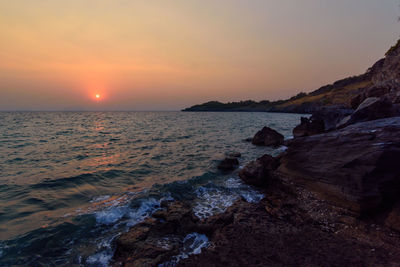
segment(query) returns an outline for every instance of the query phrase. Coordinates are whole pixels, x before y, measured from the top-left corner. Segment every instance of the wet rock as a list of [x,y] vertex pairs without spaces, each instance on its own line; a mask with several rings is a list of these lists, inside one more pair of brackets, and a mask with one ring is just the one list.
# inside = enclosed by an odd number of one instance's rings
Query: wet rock
[[242,141],[246,142],[252,142],[253,138],[249,137],[251,138],[247,138]]
[[267,154],[247,164],[239,173],[240,178],[246,183],[249,184],[262,187],[268,185],[268,184],[272,178],[272,173],[279,165],[279,160]]
[[393,108],[393,104],[387,97],[379,98],[375,97],[371,97],[364,100],[354,112],[354,113],[346,117],[339,122],[337,126],[339,129],[355,123],[369,121],[384,118],[392,117],[400,114],[396,114],[396,109]]
[[268,127],[264,127],[264,128],[256,133],[252,140],[252,144],[260,146],[278,146],[283,144],[284,140],[284,136],[276,131]]
[[182,248],[182,241],[187,234],[198,231],[209,230],[208,228],[202,228],[198,218],[195,217],[190,206],[182,202],[174,201],[176,202],[166,202],[164,209],[157,211],[153,214],[153,218],[149,218],[133,227],[127,232],[121,235],[116,241],[116,250],[114,256],[114,266],[156,266],[171,259],[173,256],[178,255]]
[[219,170],[226,171],[231,171],[238,167],[239,163],[238,159],[235,157],[227,157],[219,163],[217,167]]
[[396,117],[354,124],[337,131],[288,141],[288,150],[280,159],[281,164],[277,171],[281,175],[291,177],[324,196],[328,200],[338,205],[360,213],[374,212],[382,206],[386,205],[400,194],[400,169],[398,168],[400,156],[400,117]]

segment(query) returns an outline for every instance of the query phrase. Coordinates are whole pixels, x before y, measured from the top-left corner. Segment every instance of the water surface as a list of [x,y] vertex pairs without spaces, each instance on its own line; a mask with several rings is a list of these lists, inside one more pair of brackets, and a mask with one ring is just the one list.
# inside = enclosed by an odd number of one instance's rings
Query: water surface
[[243,197],[250,201],[257,201],[262,197],[257,191],[241,183],[236,173],[222,174],[216,170],[216,165],[228,152],[239,151],[243,155],[240,161],[242,165],[264,153],[277,154],[279,149],[256,147],[244,140],[266,125],[277,130],[289,138],[293,127],[299,122],[300,114],[259,113],[232,113],[128,112],[2,112],[0,119],[0,265],[22,264],[33,265],[59,265],[73,263],[84,265],[106,265],[113,253],[112,240],[131,226],[141,221],[159,208],[159,203],[164,199],[183,199],[191,201],[196,215],[202,218],[223,211],[239,197]]

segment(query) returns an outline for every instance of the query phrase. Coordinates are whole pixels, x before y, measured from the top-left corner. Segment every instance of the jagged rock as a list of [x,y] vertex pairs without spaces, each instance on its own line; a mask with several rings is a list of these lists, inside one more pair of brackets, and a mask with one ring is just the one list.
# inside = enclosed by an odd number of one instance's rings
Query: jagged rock
[[295,138],[300,137],[313,135],[323,133],[325,130],[325,128],[323,120],[319,119],[313,119],[311,118],[309,119],[305,117],[301,117],[301,124],[297,126],[293,129],[293,135]]
[[298,137],[309,136],[322,133],[328,131],[334,130],[338,122],[340,121],[346,116],[352,113],[352,110],[340,108],[323,108],[313,113],[309,119],[302,117],[301,120],[301,124],[295,127],[293,131],[293,135],[295,138]]
[[399,65],[400,59],[400,39],[399,42],[389,50],[386,54],[385,60],[379,70],[373,75],[372,80],[375,85],[379,86],[383,85],[390,88],[390,89],[399,90],[400,86],[400,63]]
[[116,250],[114,256],[114,262],[113,266],[156,266],[171,259],[173,256],[178,255],[182,247],[182,241],[185,236],[191,232],[200,231],[204,228],[200,227],[198,218],[194,216],[193,212],[190,206],[181,202],[176,201],[174,202],[164,202],[165,208],[154,213],[153,218],[149,218],[133,227],[127,232],[121,235],[116,241]]
[[283,144],[284,140],[284,136],[276,131],[268,127],[264,127],[260,132],[259,130],[253,138],[251,142],[255,145],[262,146],[278,146]]
[[229,171],[233,170],[238,167],[239,163],[238,159],[235,157],[228,157],[221,161],[217,167],[219,169],[223,171]]
[[396,109],[394,109],[392,103],[388,98],[385,97],[381,98],[371,97],[364,100],[354,112],[354,113],[348,116],[343,119],[338,123],[337,128],[343,128],[354,123],[367,121],[396,116]]
[[287,151],[280,159],[281,164],[277,171],[278,174],[293,178],[317,192],[336,205],[343,206],[360,213],[367,212],[372,212],[387,204],[400,196],[400,149],[400,117],[390,118],[354,124],[340,130],[298,139],[294,139],[289,142]]
[[267,154],[247,164],[239,173],[240,178],[246,183],[249,184],[262,187],[267,185],[272,177],[272,172],[278,168],[279,164],[279,160]]

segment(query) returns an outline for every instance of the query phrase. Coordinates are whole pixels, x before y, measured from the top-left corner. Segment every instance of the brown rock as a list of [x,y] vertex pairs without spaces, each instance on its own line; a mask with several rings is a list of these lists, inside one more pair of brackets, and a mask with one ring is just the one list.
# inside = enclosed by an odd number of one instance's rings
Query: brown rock
[[400,117],[391,118],[355,124],[338,131],[298,139],[294,139],[289,142],[287,151],[280,159],[281,165],[276,172],[287,177],[291,177],[319,193],[325,198],[337,205],[346,207],[360,213],[373,212],[400,195],[400,170],[398,166],[400,162]]
[[272,177],[272,173],[279,165],[279,160],[267,154],[247,164],[239,173],[240,178],[246,183],[257,186],[266,186],[270,181]]
[[268,127],[264,127],[261,131],[257,132],[255,136],[253,137],[252,142],[254,145],[263,146],[276,146],[283,145],[284,140],[284,136],[276,131]]

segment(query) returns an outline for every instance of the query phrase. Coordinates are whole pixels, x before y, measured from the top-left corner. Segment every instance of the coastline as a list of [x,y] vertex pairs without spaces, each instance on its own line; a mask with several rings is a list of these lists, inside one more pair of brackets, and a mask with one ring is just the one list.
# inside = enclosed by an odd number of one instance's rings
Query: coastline
[[[275,158],[267,154],[249,163],[238,172],[243,182],[256,187],[264,193],[265,198],[256,203],[250,203],[241,198],[224,212],[205,219],[195,218],[189,203],[172,202],[163,204],[163,209],[118,238],[113,266],[266,266],[374,266],[378,265],[397,266],[400,261],[400,172],[398,165],[400,150],[400,46],[399,42],[386,53],[385,59],[376,63],[367,73],[372,82],[366,87],[357,89],[353,98],[346,100],[349,108],[330,107],[316,110],[309,118],[302,117],[300,124],[293,129],[293,139],[283,141],[283,135],[266,126],[249,141],[258,146],[286,146],[283,152]],[[235,161],[228,158],[223,163],[233,162],[231,168],[235,168]]]

